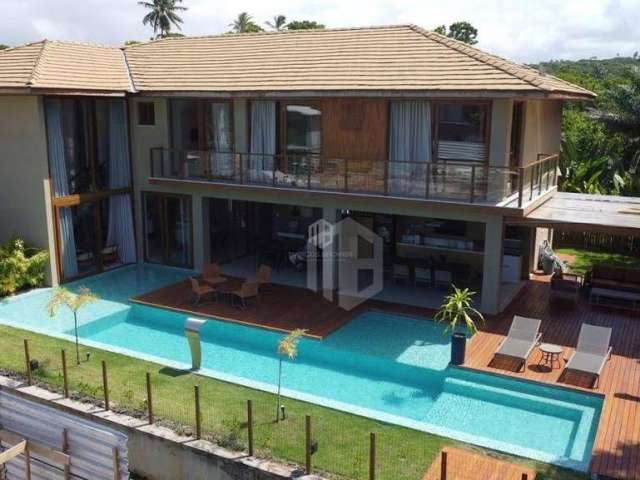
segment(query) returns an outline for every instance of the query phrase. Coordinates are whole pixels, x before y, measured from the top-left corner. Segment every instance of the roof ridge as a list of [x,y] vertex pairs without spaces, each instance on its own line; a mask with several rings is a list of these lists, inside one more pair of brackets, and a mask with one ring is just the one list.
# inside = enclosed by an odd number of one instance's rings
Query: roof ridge
[[[416,25],[411,25],[410,28],[416,32],[432,40],[451,48],[472,58],[481,61],[521,80],[535,87],[542,88],[542,81],[519,74],[515,70],[515,66],[521,67],[520,65],[495,55],[488,53],[457,40],[445,36],[425,29]],[[533,70],[528,67],[522,67],[522,68]]]
[[38,76],[38,68],[45,49],[49,41],[46,39],[44,39],[40,42],[42,45],[34,63],[33,68],[28,80],[27,79],[26,85],[33,86],[35,81]]
[[228,32],[206,35],[196,35],[192,36],[186,35],[182,36],[158,38],[152,40],[124,46],[124,50],[166,41],[175,41],[199,39],[219,38],[226,37],[246,37],[265,36],[278,35],[309,34],[315,34],[327,32],[370,30],[379,30],[405,28],[412,28],[412,24],[393,24],[391,25],[378,25],[354,27],[342,27],[314,29],[296,30],[290,30],[268,31],[239,33],[237,32]]
[[120,50],[128,79],[131,93],[135,93],[136,91],[135,83],[134,81],[125,51],[124,47],[122,47],[118,50]]
[[18,49],[35,45],[39,43],[43,43],[47,41],[46,39],[42,39],[42,40],[35,41],[22,44],[11,47],[1,50],[0,49],[0,54],[2,54],[13,51]]

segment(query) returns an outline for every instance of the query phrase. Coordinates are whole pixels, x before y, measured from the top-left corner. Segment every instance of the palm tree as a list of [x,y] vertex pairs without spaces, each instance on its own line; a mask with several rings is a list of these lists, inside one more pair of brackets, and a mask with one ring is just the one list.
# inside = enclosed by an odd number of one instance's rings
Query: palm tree
[[300,338],[306,333],[306,329],[294,329],[279,342],[277,350],[279,357],[278,385],[277,394],[276,421],[279,421],[280,417],[281,381],[282,375],[282,365],[284,356],[288,357],[291,361],[296,358],[298,351],[297,349]]
[[153,0],[151,1],[139,1],[138,4],[150,10],[143,18],[143,25],[151,25],[157,38],[164,38],[170,33],[172,25],[180,30],[183,20],[176,12],[188,10],[187,8],[177,4],[182,2],[182,0]]
[[458,326],[464,324],[471,333],[475,333],[477,329],[476,323],[474,317],[478,320],[483,322],[484,318],[480,312],[472,307],[473,303],[472,297],[476,294],[467,288],[463,289],[459,289],[453,285],[453,289],[451,293],[446,296],[442,305],[434,317],[437,322],[447,323],[445,332],[450,331],[455,334]]
[[246,12],[241,12],[238,16],[229,26],[232,27],[232,32],[239,33],[253,33],[263,31],[263,29],[254,22],[252,16]]
[[78,335],[78,311],[85,305],[97,301],[98,297],[85,287],[81,287],[76,295],[63,287],[59,287],[54,290],[47,306],[47,310],[50,317],[54,317],[61,306],[66,306],[73,312],[74,320],[75,340],[77,365],[80,365],[80,359]]
[[265,26],[266,25],[273,30],[278,31],[279,31],[283,30],[286,24],[286,16],[281,14],[273,17],[273,21],[269,21],[265,22]]

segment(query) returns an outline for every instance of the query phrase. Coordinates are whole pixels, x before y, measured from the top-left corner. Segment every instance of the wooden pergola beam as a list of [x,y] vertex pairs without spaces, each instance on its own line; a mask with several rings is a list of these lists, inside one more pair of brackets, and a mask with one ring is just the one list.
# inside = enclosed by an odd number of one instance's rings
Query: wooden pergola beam
[[27,445],[27,440],[22,440],[22,441],[5,451],[0,454],[0,466],[20,455],[26,451]]

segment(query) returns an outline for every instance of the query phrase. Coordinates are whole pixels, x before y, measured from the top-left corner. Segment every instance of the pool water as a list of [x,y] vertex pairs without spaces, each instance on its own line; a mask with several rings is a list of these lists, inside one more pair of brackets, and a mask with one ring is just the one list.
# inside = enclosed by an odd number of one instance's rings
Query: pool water
[[[441,326],[429,321],[371,311],[357,317],[323,341],[301,339],[298,358],[287,362],[283,369],[283,383],[286,395],[522,456],[583,470],[588,468],[602,405],[602,397],[525,381],[449,367],[450,343]],[[186,316],[175,312],[126,303],[128,297],[186,278],[187,271],[155,266],[139,265],[114,271],[82,282],[100,295],[101,300],[81,312],[79,335],[84,343],[160,362],[178,368],[190,368],[189,348],[182,330]],[[268,330],[212,320],[201,329],[203,374],[273,392],[277,381],[278,361],[276,346],[282,335]],[[44,309],[50,293],[45,289],[16,297],[0,304],[0,322],[66,338],[73,334],[73,319],[68,313],[62,312],[51,320]]]

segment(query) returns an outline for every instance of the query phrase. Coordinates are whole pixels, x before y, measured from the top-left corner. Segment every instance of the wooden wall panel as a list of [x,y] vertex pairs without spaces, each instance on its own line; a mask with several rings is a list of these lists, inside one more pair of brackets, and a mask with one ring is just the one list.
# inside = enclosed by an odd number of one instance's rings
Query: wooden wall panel
[[324,158],[342,158],[362,161],[377,160],[385,160],[387,156],[387,145],[388,101],[384,99],[322,99],[322,153]]

